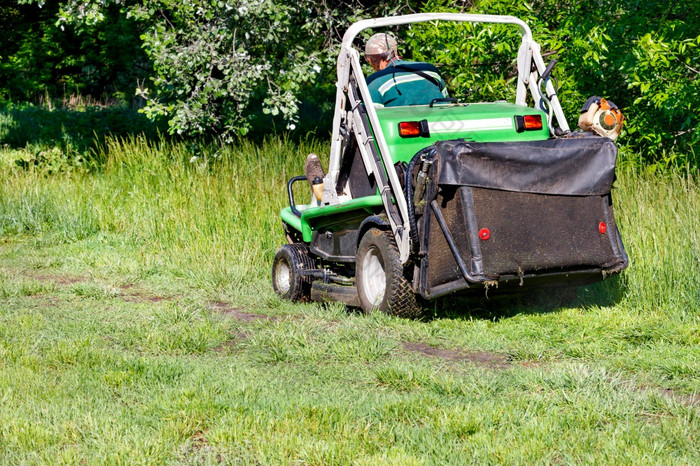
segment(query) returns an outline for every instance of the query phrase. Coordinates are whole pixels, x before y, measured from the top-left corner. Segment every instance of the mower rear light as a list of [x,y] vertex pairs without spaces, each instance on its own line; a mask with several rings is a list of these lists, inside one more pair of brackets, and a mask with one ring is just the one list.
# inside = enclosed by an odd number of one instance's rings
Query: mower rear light
[[540,115],[525,115],[524,118],[525,130],[541,130],[543,126],[542,119]]
[[429,137],[429,128],[427,120],[423,120],[419,121],[415,121],[399,122],[399,135],[404,138],[409,138],[422,136],[425,137]]
[[528,115],[522,116],[516,115],[515,118],[516,127],[516,131],[519,132],[535,130],[541,130],[543,127],[542,119],[541,115]]

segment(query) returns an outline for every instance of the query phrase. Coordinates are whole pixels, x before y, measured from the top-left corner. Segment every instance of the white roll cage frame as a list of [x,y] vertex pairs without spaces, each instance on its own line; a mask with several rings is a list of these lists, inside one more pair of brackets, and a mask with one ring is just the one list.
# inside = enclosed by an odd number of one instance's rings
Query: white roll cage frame
[[[541,55],[539,44],[534,41],[529,26],[517,17],[509,16],[446,13],[424,13],[362,20],[351,25],[344,35],[337,63],[337,90],[332,135],[329,169],[324,182],[323,203],[333,205],[341,203],[335,189],[339,174],[340,161],[344,137],[341,131],[341,124],[352,121],[351,112],[345,112],[351,72],[355,76],[362,100],[366,102],[372,102],[361,65],[359,52],[351,45],[361,31],[374,28],[433,21],[450,21],[480,23],[510,24],[519,26],[522,38],[517,60],[518,75],[515,104],[525,106],[528,88],[533,99],[535,109],[540,107],[541,97],[538,85],[538,77],[544,72],[546,65]],[[367,113],[390,186],[394,193],[402,193],[401,185],[396,172],[393,168],[394,164],[373,105],[364,105]],[[389,216],[390,223],[400,252],[401,262],[405,263],[409,259],[410,243],[408,212],[406,201],[402,195],[393,195],[400,217],[400,223]],[[546,91],[550,106],[561,130],[568,132],[569,127],[552,83],[547,79]],[[532,62],[536,67],[532,71]],[[388,213],[390,206],[385,206]]]

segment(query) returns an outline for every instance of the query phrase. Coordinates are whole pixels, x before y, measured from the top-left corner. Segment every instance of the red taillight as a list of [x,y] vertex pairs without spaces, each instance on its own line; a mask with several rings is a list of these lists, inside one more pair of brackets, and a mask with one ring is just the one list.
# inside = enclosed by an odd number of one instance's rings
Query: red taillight
[[541,115],[524,115],[524,130],[537,130],[542,129],[543,125],[542,124],[542,120]]
[[523,116],[515,115],[516,131],[519,132],[535,130],[540,130],[543,128],[543,124],[541,115],[527,115]]
[[399,122],[399,135],[404,138],[419,137],[430,137],[430,132],[428,120],[424,119],[425,120],[417,121]]
[[399,122],[399,135],[402,137],[417,137],[421,135],[421,129],[420,122],[416,121],[412,121],[408,122]]

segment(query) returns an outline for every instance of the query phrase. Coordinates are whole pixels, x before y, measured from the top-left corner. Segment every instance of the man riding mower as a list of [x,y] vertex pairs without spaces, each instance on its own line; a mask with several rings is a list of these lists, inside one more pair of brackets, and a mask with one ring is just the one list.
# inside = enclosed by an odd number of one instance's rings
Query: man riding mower
[[[434,13],[365,20],[353,24],[344,35],[338,61],[338,79],[329,168],[325,173],[315,155],[307,159],[307,174],[288,181],[289,205],[280,214],[288,242],[276,252],[272,269],[273,288],[282,297],[293,300],[341,301],[368,312],[376,310],[407,317],[421,317],[425,302],[451,293],[484,293],[485,289],[520,291],[543,286],[574,286],[592,282],[623,270],[629,264],[613,215],[611,195],[617,151],[614,140],[623,122],[618,109],[603,99],[590,98],[580,120],[585,131],[571,132],[550,78],[553,64],[546,65],[527,25],[515,17],[501,16]],[[522,39],[517,58],[517,84],[515,102],[460,103],[447,95],[443,80],[432,65],[398,60],[394,38],[385,34],[375,35],[365,47],[375,71],[367,80],[362,71],[359,53],[352,44],[362,30],[427,21],[448,21],[507,24],[519,27]],[[308,204],[297,204],[292,187],[301,180],[311,183],[313,193]],[[408,84],[422,86],[424,91],[413,93]],[[528,92],[534,104],[527,106]]]

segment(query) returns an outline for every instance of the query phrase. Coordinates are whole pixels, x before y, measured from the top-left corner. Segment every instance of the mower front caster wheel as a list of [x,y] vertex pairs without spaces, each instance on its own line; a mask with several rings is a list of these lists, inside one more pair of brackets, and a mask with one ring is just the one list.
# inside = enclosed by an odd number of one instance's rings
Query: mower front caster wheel
[[310,295],[311,281],[310,276],[304,276],[301,271],[314,269],[315,265],[314,260],[309,256],[307,247],[301,243],[285,244],[279,248],[274,258],[272,270],[272,282],[274,291],[282,298],[294,301],[307,300]]
[[375,310],[399,316],[411,318],[422,317],[423,309],[405,275],[398,248],[391,233],[373,228],[367,231],[361,239],[356,255],[356,282],[357,290],[362,309],[367,313]]

